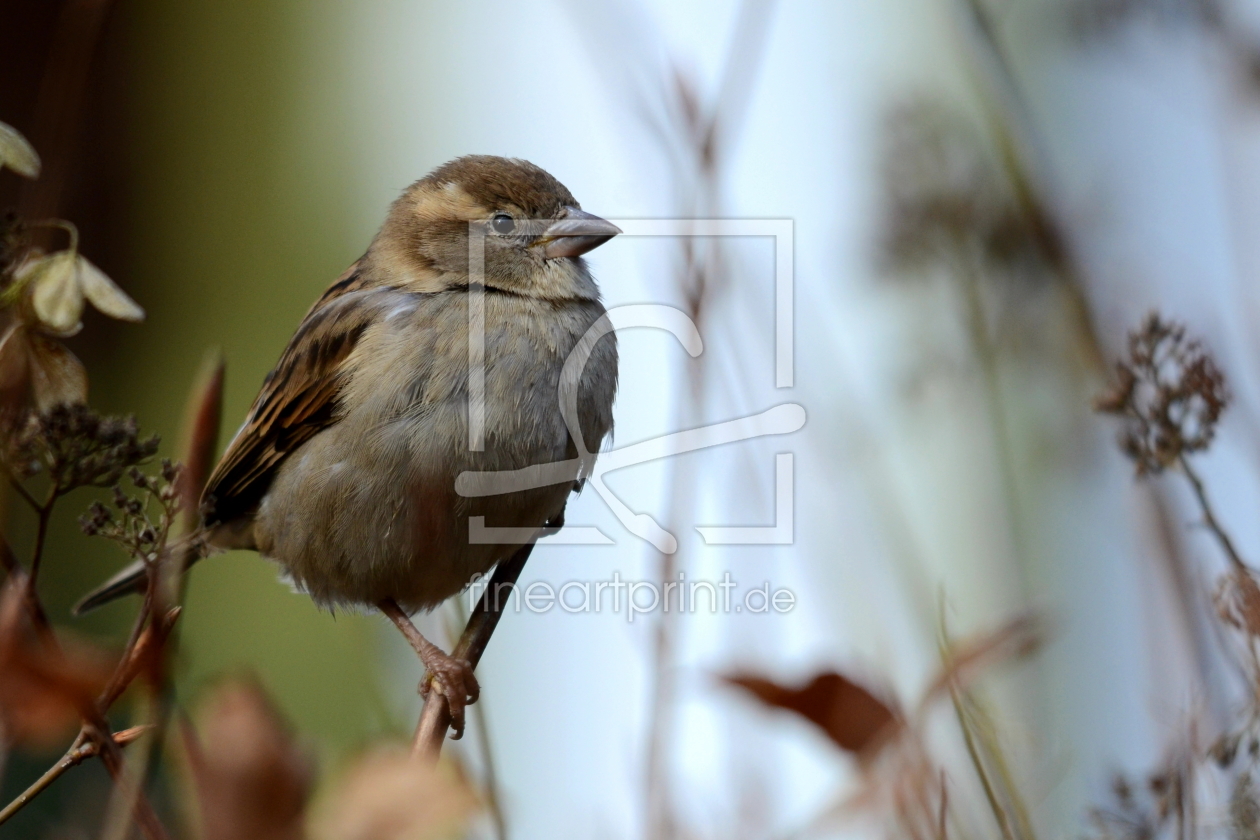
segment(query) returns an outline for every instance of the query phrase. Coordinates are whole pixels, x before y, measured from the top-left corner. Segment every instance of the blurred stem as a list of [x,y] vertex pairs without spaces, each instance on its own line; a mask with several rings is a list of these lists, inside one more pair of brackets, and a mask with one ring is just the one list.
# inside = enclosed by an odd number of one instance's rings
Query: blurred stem
[[[0,811],[0,826],[4,823],[66,772],[89,758],[99,755],[99,745],[93,742],[81,743],[76,742],[63,757],[14,800]],[[113,733],[112,737],[115,744],[122,747],[134,742],[146,731],[146,727],[139,726]]]
[[[942,594],[938,634],[938,646],[944,673],[950,676],[946,684],[967,751],[1004,840],[1036,840],[1036,835],[1025,804],[1005,756],[991,718],[974,695],[959,681],[954,646],[945,620],[945,606]],[[997,774],[996,785],[992,772]]]
[[9,481],[11,486],[33,511],[37,513],[39,512],[41,505],[30,493],[16,477],[9,473]]
[[[198,504],[213,464],[219,437],[225,368],[221,354],[217,350],[208,352],[194,380],[186,403],[181,458],[182,468],[176,480],[179,502],[183,515],[183,545],[175,551],[173,559],[149,566],[146,593],[150,616],[148,627],[153,649],[137,663],[137,667],[148,665],[152,699],[153,738],[146,744],[144,760],[149,778],[142,777],[142,786],[150,783],[164,749],[169,725],[176,707],[176,688],[170,665],[171,651],[177,647],[179,629],[177,622],[186,593],[189,568],[201,555],[200,535],[201,519]],[[172,522],[164,520],[163,547],[168,545]]]
[[[106,813],[105,826],[101,834],[102,840],[125,840],[130,832],[132,814],[139,816],[139,804],[144,793],[144,785],[147,778],[151,759],[151,750],[139,747],[131,753],[131,758],[123,763],[120,773],[115,778],[114,789]],[[144,704],[145,710],[141,717],[152,720],[154,716],[154,698],[150,695]],[[154,824],[145,833],[161,827]],[[152,729],[150,724],[145,730]]]
[[1004,840],[1016,840],[1009,818],[1000,802],[981,755],[958,689],[951,684],[950,691],[951,699],[969,757],[980,781],[988,803]]
[[44,503],[38,507],[38,522],[30,569],[28,575],[27,584],[34,593],[43,556],[52,509],[59,494],[58,485],[54,482]]
[[1190,483],[1203,516],[1205,524],[1214,536],[1234,568],[1241,571],[1249,569],[1236,550],[1231,539],[1217,518],[1210,502],[1203,482],[1184,455],[1178,455],[1177,465]]
[[992,14],[982,0],[951,0],[967,23],[969,49],[964,51],[972,60],[977,97],[1001,165],[1021,212],[1047,261],[1060,280],[1089,365],[1097,373],[1105,369],[1105,356],[1094,325],[1093,314],[1085,294],[1086,280],[1084,272],[1076,260],[1051,207],[1045,191],[1045,157],[1033,136],[1031,114],[1015,76],[1014,70]]
[[1018,488],[1015,443],[1006,415],[997,351],[990,339],[981,284],[982,273],[974,254],[965,254],[957,262],[957,273],[961,276],[967,326],[974,354],[979,361],[984,381],[984,395],[997,457],[1002,501],[1010,529],[1011,548],[1015,556],[1022,593],[1026,597],[1030,591],[1028,577],[1027,530]]
[[[472,707],[478,734],[478,745],[484,773],[483,785],[488,809],[495,827],[495,837],[499,840],[507,840],[508,835],[505,817],[502,808],[491,736],[485,711],[484,691],[483,696]],[[469,617],[460,597],[454,597],[452,601],[455,623],[453,627],[449,622],[447,628],[449,639],[452,643],[457,639],[458,627],[467,625]]]

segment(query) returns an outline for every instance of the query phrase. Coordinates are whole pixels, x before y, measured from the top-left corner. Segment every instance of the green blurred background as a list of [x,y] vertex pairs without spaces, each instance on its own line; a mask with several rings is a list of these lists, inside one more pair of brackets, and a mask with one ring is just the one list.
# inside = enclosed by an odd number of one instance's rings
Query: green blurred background
[[[0,116],[27,134],[45,156],[48,176],[64,166],[64,188],[54,199],[8,175],[0,176],[0,206],[49,209],[81,226],[83,252],[110,273],[148,312],[143,325],[118,324],[90,312],[84,332],[70,343],[89,369],[93,405],[105,413],[135,413],[144,430],[162,434],[164,454],[176,456],[185,401],[204,356],[217,348],[227,362],[227,379],[221,447],[230,438],[267,371],[313,298],[366,248],[372,224],[350,212],[341,146],[352,130],[331,122],[312,134],[295,134],[294,107],[315,107],[338,91],[310,84],[320,53],[293,36],[320,18],[318,4],[299,2],[130,2],[108,10],[94,55],[74,59],[88,62],[79,114],[71,143],[41,143],[41,127],[65,126],[41,111],[40,79],[53,58],[61,3],[0,2]],[[275,567],[251,553],[235,553],[205,565],[192,577],[182,624],[178,687],[190,699],[212,679],[231,672],[256,674],[300,733],[330,759],[385,731],[403,733],[409,723],[391,714],[378,691],[384,625],[378,617],[321,611],[278,579]],[[50,545],[42,592],[57,623],[119,646],[137,604],[123,600],[75,621],[67,609],[84,591],[113,572],[125,559],[110,544],[82,536],[74,522],[91,498],[75,494],[61,502]],[[46,758],[16,759],[5,779],[5,791],[21,789]],[[9,512],[16,543],[31,529],[27,510]],[[69,801],[98,774],[91,772],[66,780]],[[66,3],[66,14],[83,14],[87,3]],[[7,832],[29,831],[17,820]]]

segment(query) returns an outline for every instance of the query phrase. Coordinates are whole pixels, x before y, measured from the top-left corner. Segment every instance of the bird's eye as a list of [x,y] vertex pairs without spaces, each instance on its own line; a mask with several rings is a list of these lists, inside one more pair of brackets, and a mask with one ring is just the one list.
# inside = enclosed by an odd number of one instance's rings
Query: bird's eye
[[509,215],[500,213],[494,216],[491,221],[491,225],[495,233],[502,235],[506,235],[512,233],[515,228],[515,220]]

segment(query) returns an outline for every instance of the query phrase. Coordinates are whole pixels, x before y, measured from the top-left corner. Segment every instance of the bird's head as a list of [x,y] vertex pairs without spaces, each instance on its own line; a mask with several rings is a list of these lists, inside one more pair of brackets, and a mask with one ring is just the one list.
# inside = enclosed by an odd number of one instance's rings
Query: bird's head
[[[435,275],[442,278],[442,285],[483,282],[489,288],[545,298],[595,298],[598,294],[580,256],[622,232],[614,224],[582,210],[567,188],[546,171],[526,161],[492,156],[465,156],[445,164],[411,186],[395,203],[372,249],[377,260],[389,260],[393,270],[417,277],[421,288]],[[484,255],[480,271],[476,254],[470,263],[470,247]]]

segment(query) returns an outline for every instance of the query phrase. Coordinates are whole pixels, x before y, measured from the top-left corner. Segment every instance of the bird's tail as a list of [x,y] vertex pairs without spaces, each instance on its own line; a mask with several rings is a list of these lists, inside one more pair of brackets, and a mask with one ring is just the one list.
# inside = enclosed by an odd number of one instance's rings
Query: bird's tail
[[141,561],[135,561],[124,568],[118,573],[83,597],[72,609],[74,615],[81,615],[96,608],[126,595],[139,592],[147,583],[147,572],[145,564]]
[[[142,592],[147,585],[148,573],[145,562],[138,560],[125,567],[112,577],[82,598],[72,609],[73,615],[80,615],[126,595]],[[184,571],[195,562],[208,554],[203,534],[195,533],[185,540],[181,540],[170,548],[166,562],[182,562]]]

